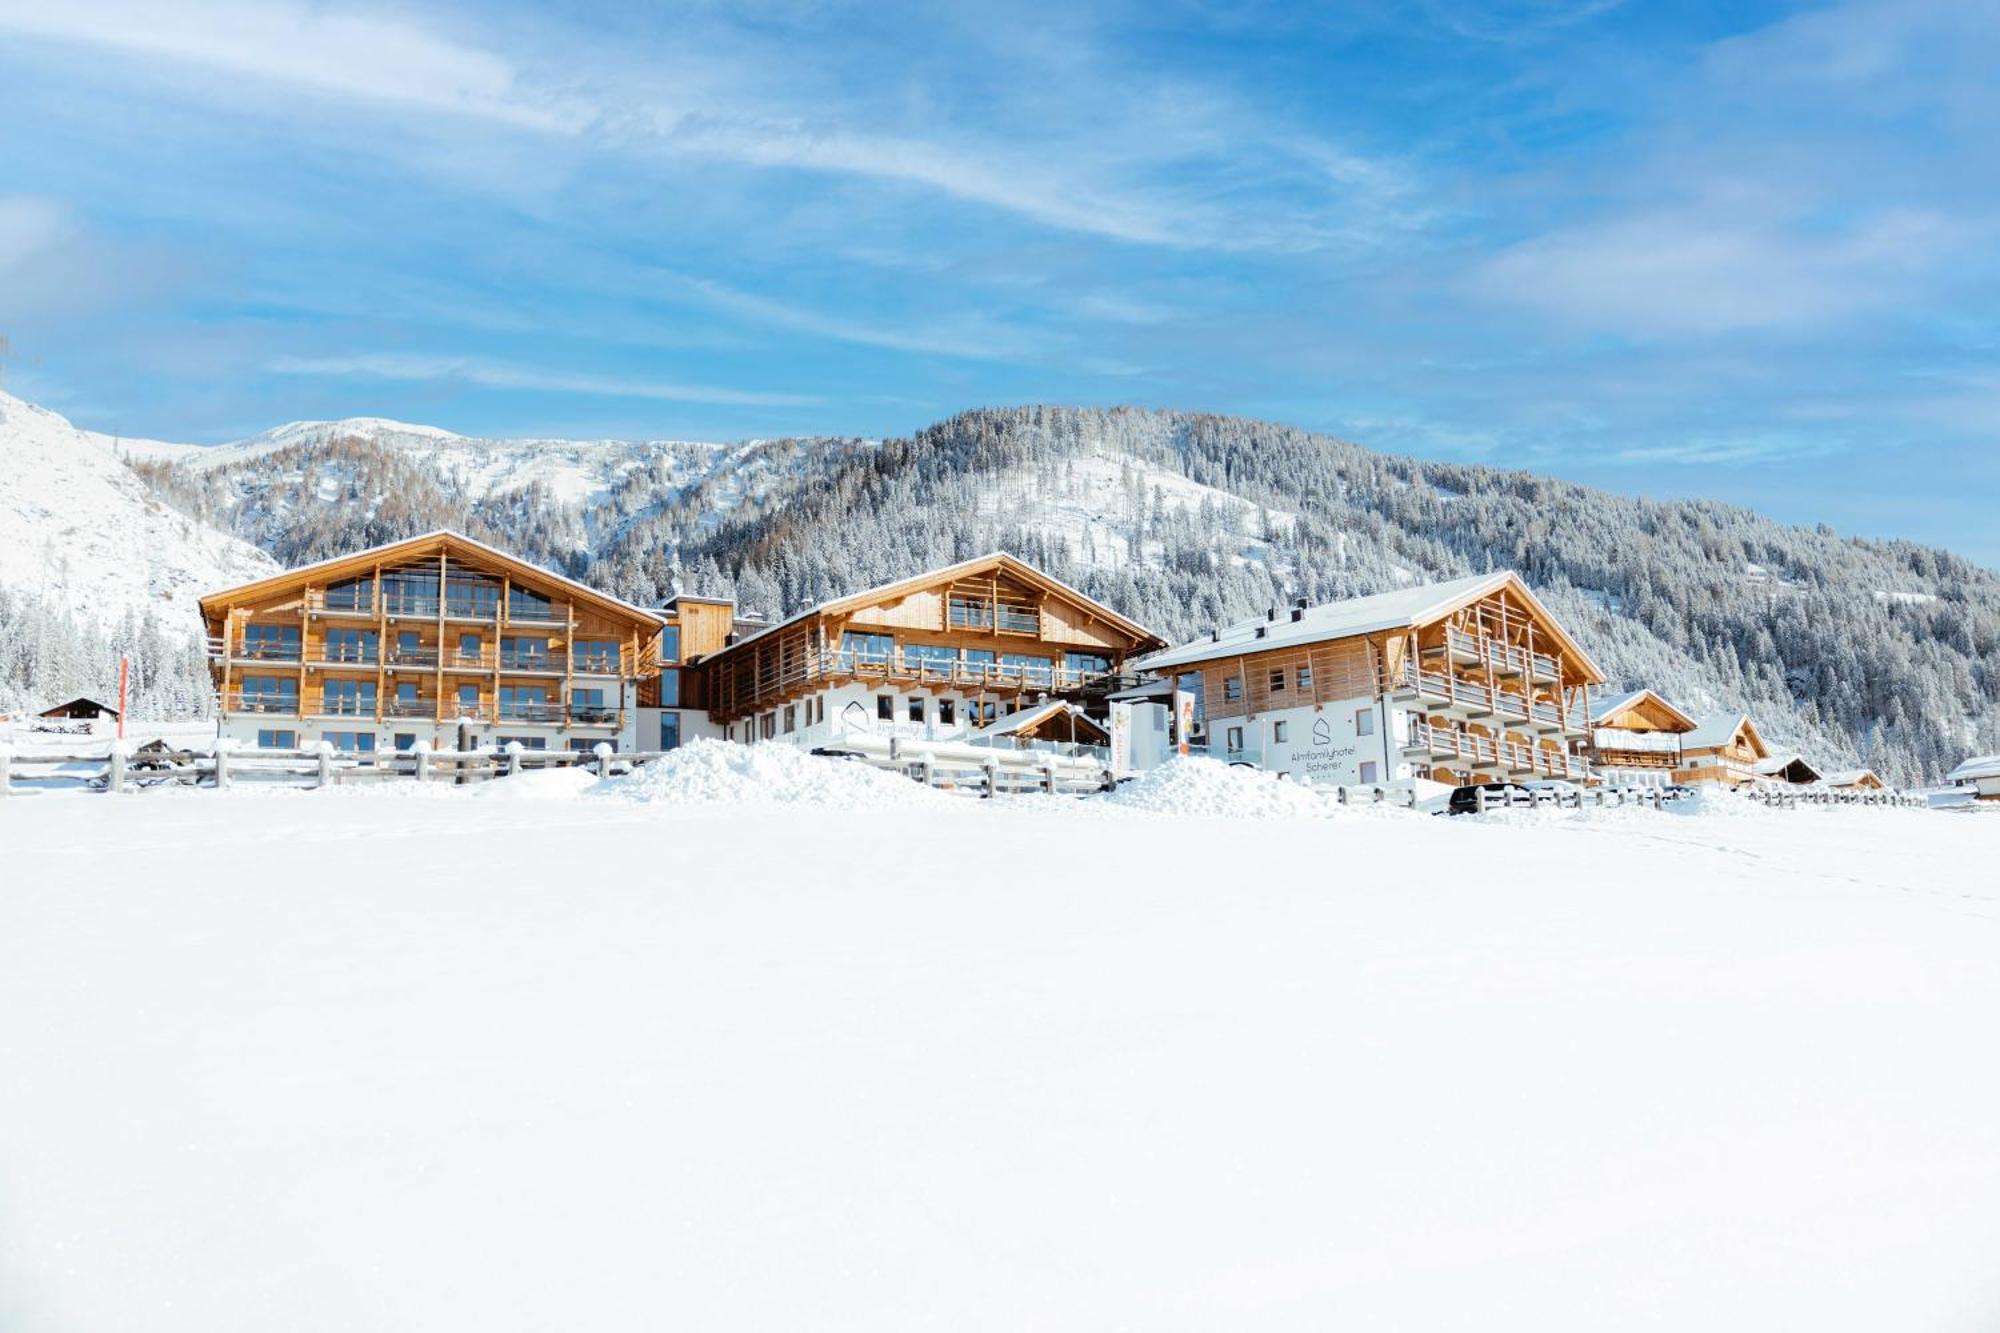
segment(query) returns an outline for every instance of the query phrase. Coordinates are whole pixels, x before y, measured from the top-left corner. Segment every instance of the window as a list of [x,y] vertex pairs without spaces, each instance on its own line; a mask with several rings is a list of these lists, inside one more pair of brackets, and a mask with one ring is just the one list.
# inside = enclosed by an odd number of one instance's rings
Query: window
[[420,631],[402,630],[397,633],[395,655],[398,662],[410,662],[415,660],[420,656],[422,643]]
[[499,715],[504,720],[552,721],[546,686],[501,686],[498,692]]
[[895,716],[895,699],[893,695],[878,695],[877,700],[877,716],[879,720],[888,721],[893,721]]
[[1241,677],[1231,676],[1225,678],[1223,682],[1223,697],[1226,702],[1240,702],[1243,696]]
[[502,669],[535,670],[550,670],[549,640],[540,636],[503,636],[500,641],[500,665]]
[[571,737],[568,742],[568,749],[573,752],[592,754],[600,744],[607,746],[615,753],[617,749],[616,738]]
[[261,749],[297,749],[297,731],[286,729],[259,729],[256,734],[256,746]]
[[664,707],[678,707],[681,702],[681,674],[679,668],[669,667],[662,670],[659,676],[660,705]]
[[993,724],[997,719],[997,704],[990,700],[981,700],[968,703],[968,721],[975,726],[983,726]]
[[660,736],[659,747],[661,751],[672,751],[681,745],[681,716],[674,712],[662,713],[660,721]]
[[547,750],[547,738],[542,736],[509,736],[503,735],[494,737],[494,743],[502,748],[510,744],[517,744],[525,750]]
[[776,727],[776,713],[767,713],[760,718],[760,729],[762,738],[767,740],[775,737]]
[[911,723],[922,724],[925,720],[925,706],[923,698],[918,696],[912,696],[907,699],[907,713],[908,719]]
[[784,733],[789,734],[795,732],[797,723],[797,705],[787,705],[783,710],[783,720],[782,729]]
[[1226,729],[1225,736],[1225,742],[1226,750],[1233,754],[1242,752],[1243,748],[1244,729],[1240,726],[1233,726]]
[[607,703],[605,690],[597,687],[572,688],[570,692],[570,716],[573,721],[598,724],[614,722],[616,718],[616,710]]
[[438,584],[435,572],[406,570],[386,572],[383,577],[383,597],[387,611],[394,615],[420,615],[435,616],[438,611]]
[[1288,732],[1288,723],[1282,720],[1272,722],[1272,742],[1277,743],[1286,743]]
[[1363,709],[1357,711],[1355,718],[1355,728],[1357,736],[1367,737],[1375,734],[1375,712],[1371,709]]
[[300,657],[302,627],[289,625],[246,625],[244,629],[242,656],[255,659],[297,661]]
[[1286,675],[1282,669],[1273,669],[1268,672],[1268,687],[1270,692],[1275,693],[1283,692],[1286,687]]
[[497,615],[500,599],[500,585],[494,581],[471,575],[452,575],[447,573],[445,586],[446,614],[456,617],[491,619]]
[[419,697],[419,685],[415,682],[402,681],[395,684],[395,713],[400,716],[417,716],[422,710],[422,703]]
[[1374,761],[1365,761],[1360,764],[1360,782],[1364,785],[1374,785],[1378,780],[1378,764]]
[[298,680],[289,677],[247,676],[240,681],[239,707],[245,711],[297,713],[299,703]]
[[892,656],[894,649],[894,638],[889,634],[856,632],[843,632],[841,644],[842,651],[851,654],[856,661],[886,661]]
[[393,737],[393,747],[398,752],[408,752],[413,750],[417,736],[413,733],[396,733]]
[[479,685],[467,683],[458,686],[458,711],[461,716],[478,716],[481,704]]
[[324,606],[333,611],[364,612],[373,611],[373,579],[362,578],[329,584],[324,595]]
[[1310,692],[1313,684],[1312,671],[1309,665],[1298,667],[1296,672],[1297,688],[1302,692]]
[[510,619],[548,621],[558,619],[552,602],[547,598],[519,587],[511,587],[508,596],[508,614]]
[[374,682],[336,679],[327,679],[323,686],[323,712],[334,715],[350,716],[374,713],[376,706],[376,686]]
[[821,723],[825,723],[825,698],[822,694],[814,701],[815,707],[815,721]]
[[954,628],[992,629],[993,624],[993,608],[989,602],[967,597],[954,596],[949,599],[949,625]]
[[1083,674],[1106,674],[1112,670],[1111,660],[1108,654],[1072,651],[1065,654],[1064,665],[1071,672]]
[[372,754],[376,748],[376,736],[370,732],[323,732],[322,739],[330,743],[338,750],[345,753]]
[[947,675],[959,662],[959,651],[955,648],[931,645],[908,644],[903,647],[903,658],[906,663],[923,667],[938,674]]
[[960,660],[969,666],[978,667],[987,667],[996,663],[997,655],[994,650],[976,649],[966,649],[962,651]]
[[483,637],[476,633],[460,633],[458,640],[458,665],[482,665]]
[[678,661],[680,657],[680,627],[676,625],[667,625],[660,633],[660,656],[663,661],[671,662]]
[[619,672],[621,656],[619,643],[615,640],[605,639],[576,639],[573,644],[573,661],[575,671],[603,674],[615,674]]
[[323,654],[324,660],[343,663],[374,664],[378,656],[378,637],[376,631],[347,628],[327,629]]
[[1053,663],[1051,658],[1021,654],[1003,654],[1000,660],[1002,666],[1008,668],[1008,674],[1027,682],[1045,684],[1051,682],[1053,675]]
[[948,698],[943,698],[938,701],[938,720],[941,725],[949,726],[955,724],[956,701]]

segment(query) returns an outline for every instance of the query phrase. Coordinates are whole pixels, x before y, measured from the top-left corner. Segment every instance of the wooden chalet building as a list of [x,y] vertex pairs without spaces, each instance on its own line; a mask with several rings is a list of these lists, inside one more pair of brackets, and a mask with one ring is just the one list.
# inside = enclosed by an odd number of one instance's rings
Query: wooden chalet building
[[1857,791],[1883,791],[1889,785],[1869,768],[1850,770],[1842,770],[1826,773],[1821,780],[1821,785],[1832,790]]
[[1756,764],[1755,768],[1760,777],[1769,783],[1785,785],[1812,785],[1822,781],[1822,774],[1815,766],[1798,754],[1776,754]]
[[1675,773],[1683,764],[1683,738],[1697,729],[1698,722],[1651,689],[1640,689],[1597,711],[1588,741],[1579,751],[1589,759],[1594,779],[1615,786],[1665,786],[1675,782]]
[[220,735],[268,748],[304,747],[323,740],[352,752],[456,746],[462,736],[480,747],[517,741],[529,748],[639,747],[637,691],[642,680],[658,680],[659,637],[668,620],[455,532],[439,531],[301,567],[201,599],[220,704]]
[[693,668],[710,723],[728,739],[746,741],[782,739],[810,746],[835,742],[848,733],[958,740],[1021,710],[1051,700],[1082,701],[1094,709],[1119,682],[1134,657],[1165,645],[1153,632],[1010,555],[995,553],[826,602],[779,622],[743,632]]
[[1428,780],[1451,785],[1490,780],[1583,779],[1588,768],[1572,751],[1589,734],[1589,688],[1605,675],[1516,574],[1501,572],[1320,606],[1277,609],[1141,661],[1142,670],[1184,680],[1201,701],[1210,755],[1319,783],[1366,784]]
[[1751,719],[1745,714],[1720,714],[1701,719],[1694,730],[1681,736],[1682,762],[1675,775],[1677,781],[1684,783],[1713,783],[1733,788],[1768,781],[1766,776],[1758,771],[1758,765],[1772,758],[1771,751]]
[[104,719],[117,720],[120,716],[118,708],[87,697],[79,697],[40,711],[37,716],[43,719],[60,720],[95,720]]
[[1981,802],[2000,802],[2000,755],[1970,757],[1947,775],[1946,781],[1959,791],[1971,793],[1974,800]]

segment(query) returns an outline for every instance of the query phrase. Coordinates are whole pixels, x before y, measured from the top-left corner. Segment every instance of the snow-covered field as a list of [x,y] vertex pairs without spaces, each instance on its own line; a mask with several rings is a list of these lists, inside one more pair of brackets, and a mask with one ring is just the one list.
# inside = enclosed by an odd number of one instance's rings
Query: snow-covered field
[[759,775],[701,760],[599,789],[582,773],[545,773],[474,789],[33,797],[0,801],[0,1318],[8,1333],[62,1330],[775,1330],[1428,1329],[1973,1330],[2000,1325],[2000,855],[2000,819],[1879,809],[1549,812],[1450,821],[1384,810],[1325,811],[1185,772],[1111,802],[952,800],[847,765]]

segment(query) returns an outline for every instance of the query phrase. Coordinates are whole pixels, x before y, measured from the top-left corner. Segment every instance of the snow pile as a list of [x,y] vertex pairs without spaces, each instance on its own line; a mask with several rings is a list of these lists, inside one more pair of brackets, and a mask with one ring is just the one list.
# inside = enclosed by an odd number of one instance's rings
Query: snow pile
[[1098,799],[1113,805],[1165,814],[1245,818],[1326,817],[1338,808],[1329,796],[1258,770],[1231,766],[1209,757],[1177,757]]
[[960,804],[959,799],[922,786],[911,779],[857,762],[812,755],[784,743],[745,745],[703,738],[692,741],[661,759],[647,763],[631,775],[596,783],[590,793],[649,803],[700,805],[808,805],[860,810],[936,808]]
[[528,771],[479,784],[469,789],[470,794],[480,799],[521,800],[556,800],[571,799],[598,786],[600,781],[593,770],[583,765],[569,765]]

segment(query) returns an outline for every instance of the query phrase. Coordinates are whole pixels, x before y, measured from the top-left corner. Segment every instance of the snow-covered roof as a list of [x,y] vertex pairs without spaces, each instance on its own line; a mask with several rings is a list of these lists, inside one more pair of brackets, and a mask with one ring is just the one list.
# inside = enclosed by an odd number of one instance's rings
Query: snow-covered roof
[[1947,775],[1947,780],[1955,782],[1992,778],[2000,778],[2000,755],[1991,755],[1969,758]]
[[1729,744],[1740,728],[1749,723],[1748,715],[1741,713],[1708,715],[1698,720],[1694,730],[1683,735],[1682,742],[1684,749],[1720,748]]
[[1275,620],[1263,615],[1236,623],[1211,634],[1136,662],[1140,670],[1159,671],[1275,648],[1327,641],[1389,630],[1411,629],[1434,622],[1462,606],[1508,587],[1525,600],[1563,641],[1565,648],[1591,675],[1602,680],[1602,671],[1561,629],[1513,571],[1502,571],[1305,608],[1294,620],[1288,613]]
[[1599,709],[1593,720],[1601,726],[1615,716],[1650,699],[1675,719],[1690,728],[1696,725],[1695,720],[1651,688],[1641,688]]
[[660,610],[644,608],[454,530],[441,528],[375,546],[291,568],[244,585],[209,593],[201,599],[205,613],[207,604],[227,597],[240,598],[251,590],[267,585],[277,585],[323,569],[435,541],[448,541],[479,551],[502,563],[526,570],[572,589],[587,599],[617,607],[657,626],[665,624]]
[[1043,586],[1118,627],[1143,645],[1147,642],[1165,642],[1159,635],[1089,597],[1084,593],[1007,552],[995,551],[947,566],[823,601],[742,637],[721,652],[727,652],[815,616],[838,613],[991,568],[1004,571]]
[[1865,780],[1870,779],[1881,780],[1871,769],[1863,769],[1842,770],[1826,773],[1821,778],[1822,784],[1829,787],[1851,787],[1859,785]]
[[1753,767],[1758,774],[1767,776],[1780,774],[1796,765],[1802,766],[1808,772],[1813,774],[1816,779],[1820,776],[1817,769],[1800,755],[1794,752],[1773,755],[1756,762]]
[[988,738],[1014,735],[1033,730],[1042,723],[1066,711],[1094,732],[1103,733],[1105,729],[1102,723],[1090,718],[1078,707],[1065,701],[1056,700],[1007,716],[994,723],[969,733],[971,738]]

